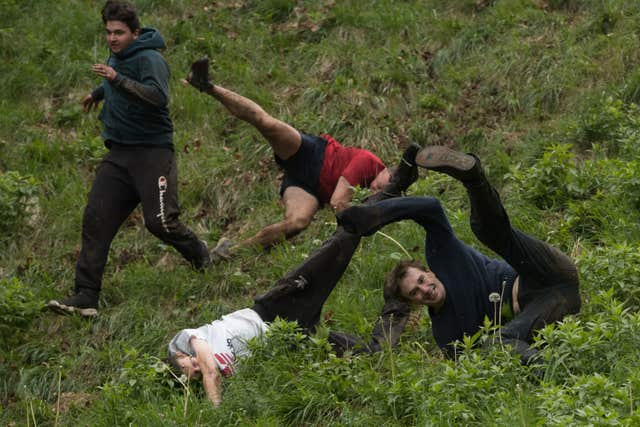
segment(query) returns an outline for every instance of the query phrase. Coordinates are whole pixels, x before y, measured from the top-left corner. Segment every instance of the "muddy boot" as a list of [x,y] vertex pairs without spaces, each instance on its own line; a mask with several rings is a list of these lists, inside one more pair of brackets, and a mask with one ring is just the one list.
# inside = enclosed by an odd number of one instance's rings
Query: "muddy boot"
[[206,55],[205,57],[199,59],[192,63],[190,72],[187,77],[187,82],[197,89],[202,92],[209,92],[213,88],[213,84],[210,80],[209,69],[209,59]]
[[431,170],[444,173],[463,183],[468,183],[473,182],[481,178],[482,174],[482,169],[479,160],[473,155],[455,151],[443,146],[429,146],[420,151],[416,157],[416,162],[418,166]]

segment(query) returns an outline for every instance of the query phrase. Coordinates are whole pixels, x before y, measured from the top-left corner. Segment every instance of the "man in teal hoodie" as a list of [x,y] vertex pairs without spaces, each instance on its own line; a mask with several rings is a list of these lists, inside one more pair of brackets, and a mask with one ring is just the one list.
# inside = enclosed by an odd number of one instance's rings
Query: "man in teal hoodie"
[[173,125],[168,111],[169,92],[168,87],[169,67],[158,50],[165,47],[164,40],[155,29],[141,28],[134,6],[124,2],[108,0],[102,11],[102,18],[105,26],[106,38],[111,54],[106,64],[96,64],[91,68],[96,75],[103,77],[102,84],[82,100],[83,111],[96,110],[100,102],[105,101],[99,117],[105,127],[101,135],[110,150],[99,166],[83,216],[82,247],[76,268],[75,294],[69,298],[49,301],[48,307],[59,313],[78,313],[84,316],[97,316],[99,292],[110,245],[120,226],[138,204],[142,202],[145,224],[148,230],[164,242],[173,246],[198,270],[211,265],[207,246],[179,221],[177,170],[173,149]]

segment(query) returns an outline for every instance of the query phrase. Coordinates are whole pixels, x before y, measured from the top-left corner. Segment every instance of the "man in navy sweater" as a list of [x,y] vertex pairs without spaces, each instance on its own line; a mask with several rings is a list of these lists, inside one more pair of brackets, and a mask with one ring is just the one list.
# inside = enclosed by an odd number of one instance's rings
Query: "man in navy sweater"
[[[471,209],[471,228],[480,241],[504,259],[491,259],[464,243],[456,237],[438,200],[432,197],[391,199],[368,206],[351,207],[338,215],[338,221],[347,231],[361,235],[370,235],[387,224],[406,219],[414,220],[426,230],[425,254],[429,269],[414,261],[401,263],[390,273],[384,291],[385,299],[428,306],[434,337],[438,345],[451,358],[455,353],[454,343],[477,332],[487,316],[495,324],[507,322],[500,330],[500,342],[511,345],[513,350],[521,355],[523,363],[528,364],[536,354],[536,349],[530,347],[535,332],[547,324],[561,320],[565,315],[579,312],[580,306],[578,271],[573,261],[559,250],[512,227],[497,192],[486,179],[479,159],[473,155],[460,153],[441,146],[425,147],[416,157],[416,163],[422,167],[447,174],[462,182],[468,192]],[[403,327],[389,326],[391,344],[396,343]],[[394,311],[397,322],[404,319],[409,313],[398,304]]]
[[104,126],[102,136],[109,151],[98,168],[83,216],[82,235],[82,247],[76,268],[75,294],[69,298],[50,301],[47,306],[58,313],[78,313],[83,316],[97,316],[99,292],[111,242],[121,225],[138,204],[142,202],[145,224],[149,231],[164,242],[176,248],[186,260],[199,269],[210,265],[210,257],[205,244],[179,221],[177,170],[173,149],[173,126],[168,109],[169,93],[168,89],[169,67],[158,50],[165,47],[164,40],[154,28],[141,28],[134,6],[124,2],[108,0],[101,12],[111,56],[105,64],[94,64],[91,70],[103,79],[102,84],[82,100],[83,111],[95,110],[104,99],[104,105],[99,116]]

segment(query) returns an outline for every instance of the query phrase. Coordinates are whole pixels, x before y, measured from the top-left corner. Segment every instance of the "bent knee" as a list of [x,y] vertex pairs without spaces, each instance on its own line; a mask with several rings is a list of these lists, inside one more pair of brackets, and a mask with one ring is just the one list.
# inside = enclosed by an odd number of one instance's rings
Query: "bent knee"
[[294,217],[296,218],[286,219],[286,226],[287,234],[296,234],[302,231],[307,228],[310,224],[312,218],[300,217]]

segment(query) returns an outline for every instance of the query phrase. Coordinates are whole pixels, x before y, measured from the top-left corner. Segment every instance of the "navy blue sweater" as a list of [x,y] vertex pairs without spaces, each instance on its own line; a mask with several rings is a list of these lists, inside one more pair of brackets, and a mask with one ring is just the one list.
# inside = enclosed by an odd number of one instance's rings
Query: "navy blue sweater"
[[517,274],[509,264],[502,260],[489,258],[466,244],[456,237],[438,199],[429,197],[416,199],[406,198],[409,205],[414,201],[420,205],[412,219],[424,227],[426,232],[425,253],[428,265],[444,285],[446,292],[445,303],[437,313],[430,308],[429,312],[432,322],[432,332],[438,346],[451,356],[453,348],[450,343],[462,339],[464,335],[474,335],[483,324],[486,315],[492,321],[494,316],[494,305],[489,300],[489,295],[493,292],[501,293],[503,281],[505,285],[503,304],[511,305],[511,290]]

